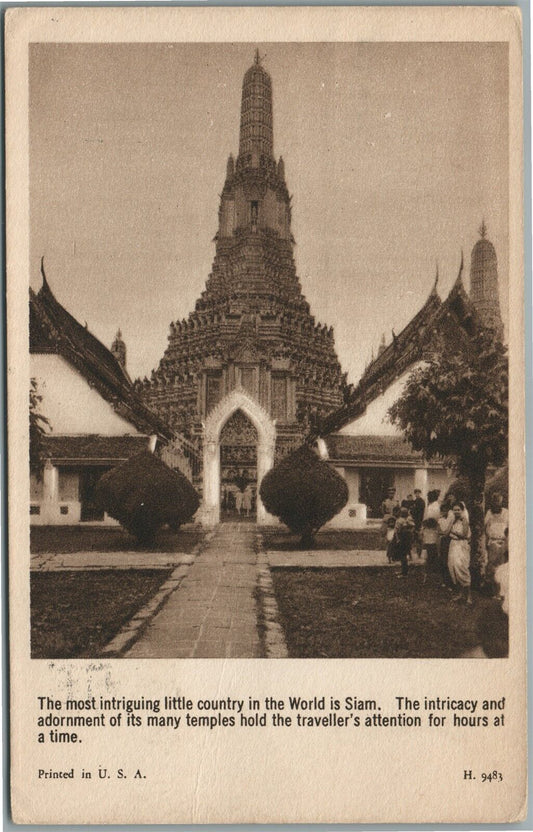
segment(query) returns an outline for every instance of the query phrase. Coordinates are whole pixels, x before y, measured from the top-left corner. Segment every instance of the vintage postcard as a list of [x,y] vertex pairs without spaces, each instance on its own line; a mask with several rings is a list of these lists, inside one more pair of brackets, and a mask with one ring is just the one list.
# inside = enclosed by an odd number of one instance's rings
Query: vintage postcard
[[6,13],[7,291],[12,816],[19,823],[506,823],[526,815],[526,664],[521,17],[517,8],[360,8],[19,8]]

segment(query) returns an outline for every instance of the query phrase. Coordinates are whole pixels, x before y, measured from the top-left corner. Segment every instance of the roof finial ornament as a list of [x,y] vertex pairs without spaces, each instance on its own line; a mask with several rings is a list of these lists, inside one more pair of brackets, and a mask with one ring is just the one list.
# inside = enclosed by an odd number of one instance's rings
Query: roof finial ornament
[[439,267],[438,260],[436,260],[436,271],[435,278],[433,286],[432,293],[436,293],[439,279]]
[[461,258],[458,276],[456,280],[455,285],[458,286],[462,284],[462,277],[464,265],[464,253],[462,247],[461,250]]
[[479,233],[482,239],[486,238],[487,230],[486,224],[484,219],[483,217],[482,222],[482,223],[479,229]]
[[260,49],[256,48],[255,53],[254,63],[257,65],[260,65],[260,57],[259,50]]
[[44,254],[41,258],[40,265],[40,270],[43,281],[43,287],[49,288],[48,282],[46,276],[44,266]]

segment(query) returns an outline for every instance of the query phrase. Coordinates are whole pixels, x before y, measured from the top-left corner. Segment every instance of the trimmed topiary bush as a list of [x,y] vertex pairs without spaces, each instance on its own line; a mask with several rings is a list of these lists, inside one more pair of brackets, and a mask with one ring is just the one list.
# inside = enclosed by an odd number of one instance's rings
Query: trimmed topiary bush
[[292,531],[301,535],[302,547],[312,546],[314,534],[346,505],[348,498],[348,490],[345,480],[337,473],[333,467],[319,457],[315,451],[306,445],[291,453],[265,475],[260,485],[260,496],[267,511],[280,519]]
[[124,528],[144,544],[151,543],[158,528],[167,523],[174,529],[192,518],[199,505],[199,496],[187,478],[180,472],[170,468],[158,458],[148,451],[137,454],[102,476],[96,487],[95,498],[100,508],[119,521]]

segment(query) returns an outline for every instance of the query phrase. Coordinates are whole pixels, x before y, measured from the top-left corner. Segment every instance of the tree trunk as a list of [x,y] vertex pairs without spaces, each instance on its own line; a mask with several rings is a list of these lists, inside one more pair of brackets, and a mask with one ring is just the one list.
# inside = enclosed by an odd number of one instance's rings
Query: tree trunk
[[300,547],[303,549],[312,549],[314,545],[314,537],[313,530],[310,526],[303,531],[300,542]]
[[471,537],[471,558],[470,569],[473,589],[479,590],[483,582],[486,563],[486,555],[484,535],[484,495],[486,476],[486,469],[477,470],[470,475],[469,479],[472,497],[469,508]]

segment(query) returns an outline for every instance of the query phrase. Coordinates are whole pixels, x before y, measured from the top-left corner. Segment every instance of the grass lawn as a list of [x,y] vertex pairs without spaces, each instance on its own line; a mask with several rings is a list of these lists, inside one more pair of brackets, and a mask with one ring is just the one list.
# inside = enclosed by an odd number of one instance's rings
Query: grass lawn
[[[30,549],[32,554],[43,553],[71,553],[83,551],[98,551],[105,552],[142,550],[136,539],[120,527],[62,526],[32,526],[30,530]],[[148,549],[153,552],[181,552],[189,554],[202,539],[204,532],[200,527],[190,525],[173,532],[163,529],[158,532],[154,542]]]
[[424,568],[411,568],[408,579],[397,579],[398,570],[390,567],[355,568],[306,569],[290,568],[272,569],[272,575],[276,597],[290,657],[318,658],[322,657],[399,658],[458,658],[467,650],[479,644],[477,629],[480,616],[495,611],[496,601],[475,594],[472,608],[450,600],[451,593],[441,587],[437,576],[429,576],[427,583],[423,584]]
[[[386,550],[384,539],[380,527],[351,530],[320,530],[315,537],[315,550]],[[266,527],[261,529],[264,547],[270,551],[291,551],[301,549],[300,542],[300,536],[292,533],[285,527],[273,528]]]
[[37,572],[31,574],[31,658],[61,658],[96,657],[100,651],[118,631],[156,592],[159,587],[167,578],[171,570],[124,570]]

